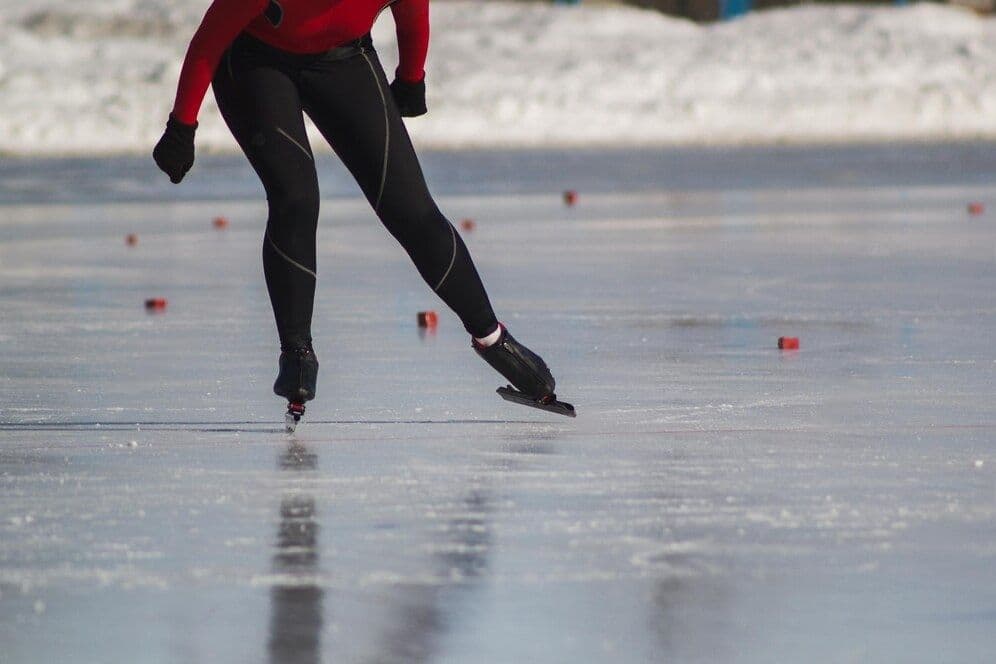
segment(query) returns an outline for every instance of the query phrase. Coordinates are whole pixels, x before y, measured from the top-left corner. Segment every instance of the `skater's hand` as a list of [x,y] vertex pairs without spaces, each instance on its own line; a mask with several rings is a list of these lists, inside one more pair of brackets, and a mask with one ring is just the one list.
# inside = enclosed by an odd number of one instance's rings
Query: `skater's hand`
[[153,157],[159,168],[169,176],[171,181],[175,184],[179,183],[192,166],[194,161],[194,135],[198,124],[189,125],[178,120],[170,114],[163,136],[154,148]]
[[415,117],[427,113],[425,97],[426,88],[424,79],[416,83],[408,82],[397,77],[390,85],[390,90],[402,117]]

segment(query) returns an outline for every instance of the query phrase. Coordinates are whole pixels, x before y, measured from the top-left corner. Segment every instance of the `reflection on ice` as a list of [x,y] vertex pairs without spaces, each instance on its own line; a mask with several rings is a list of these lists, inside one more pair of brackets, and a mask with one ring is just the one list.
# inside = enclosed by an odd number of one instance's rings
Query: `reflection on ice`
[[668,575],[654,583],[651,620],[654,634],[659,641],[660,650],[667,655],[666,660],[683,661],[694,660],[717,661],[736,661],[738,652],[749,648],[747,640],[738,643],[735,639],[717,639],[715,634],[733,631],[729,623],[732,597],[723,581],[712,578],[701,578]]
[[400,662],[417,662],[432,661],[446,632],[460,620],[461,604],[466,601],[487,569],[491,541],[486,516],[489,508],[486,496],[478,491],[472,491],[463,501],[463,513],[447,522],[433,534],[431,565],[440,583],[426,584],[404,583],[397,585],[390,590],[388,612],[384,632],[375,638],[382,649],[373,661]]
[[278,465],[281,470],[307,470],[309,471],[318,469],[318,455],[310,450],[302,444],[295,440],[289,444],[287,448],[279,457]]
[[[323,624],[323,602],[324,592],[316,580],[320,560],[318,538],[319,530],[314,497],[304,494],[294,493],[281,500],[279,530],[271,568],[280,581],[274,584],[270,592],[271,613],[268,646],[271,662],[283,664],[307,664],[321,662],[321,635]],[[317,456],[303,445],[293,441],[279,457],[278,467],[284,471],[312,471],[318,469]]]
[[438,560],[438,566],[444,577],[456,582],[469,582],[485,573],[487,569],[488,555],[491,543],[486,517],[489,510],[487,497],[483,491],[475,490],[465,497],[463,503],[464,513],[450,520],[440,534],[444,536],[434,547],[434,554]]

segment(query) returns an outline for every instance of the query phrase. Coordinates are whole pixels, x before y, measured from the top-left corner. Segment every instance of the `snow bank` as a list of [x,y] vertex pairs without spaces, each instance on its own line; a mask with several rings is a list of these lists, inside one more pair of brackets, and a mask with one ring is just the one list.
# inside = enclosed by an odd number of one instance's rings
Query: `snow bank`
[[[902,8],[804,7],[757,13],[733,22],[704,27],[639,9],[609,5],[573,6],[437,1],[433,5],[433,37],[428,66],[430,115],[409,123],[420,146],[449,147],[788,142],[996,137],[996,19],[985,19],[957,9],[924,4]],[[99,3],[0,1],[0,151],[33,154],[148,151],[158,137],[171,103],[182,54],[208,0],[103,0]],[[200,120],[199,147],[225,151],[235,149],[209,94]],[[375,40],[387,68],[393,68],[395,47],[389,11],[375,28]]]

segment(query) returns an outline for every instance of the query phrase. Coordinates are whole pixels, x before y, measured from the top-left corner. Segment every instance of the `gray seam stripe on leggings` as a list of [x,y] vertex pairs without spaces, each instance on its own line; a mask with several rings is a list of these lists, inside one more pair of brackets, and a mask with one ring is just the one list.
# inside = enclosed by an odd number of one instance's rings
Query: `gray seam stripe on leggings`
[[365,52],[361,52],[371,71],[381,97],[384,110],[385,124],[385,130],[384,149],[382,173],[380,185],[374,208],[375,212],[378,212],[386,181],[389,149],[389,117],[387,103],[384,91],[374,67]]
[[276,131],[282,135],[304,152],[313,162],[314,160],[312,154],[300,143],[291,136],[280,127],[276,127]]
[[266,235],[266,239],[275,252],[286,261],[308,274],[317,280],[317,274],[301,264],[295,261],[279,249],[267,233]]
[[444,274],[433,290],[436,291],[440,288],[448,276],[455,262],[456,246],[455,230],[452,224],[449,224],[453,242],[453,249],[449,266]]

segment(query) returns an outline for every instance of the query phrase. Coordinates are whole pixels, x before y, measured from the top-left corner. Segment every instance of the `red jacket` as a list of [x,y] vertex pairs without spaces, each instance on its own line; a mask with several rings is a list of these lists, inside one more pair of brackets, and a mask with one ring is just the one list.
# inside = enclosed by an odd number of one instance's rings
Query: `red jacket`
[[318,53],[347,43],[365,35],[381,12],[390,4],[396,22],[400,61],[396,76],[411,83],[423,80],[429,36],[428,0],[319,0],[213,0],[190,43],[180,75],[173,113],[178,120],[188,124],[196,123],[199,109],[221,57],[237,35],[243,31],[276,48],[295,53]]

